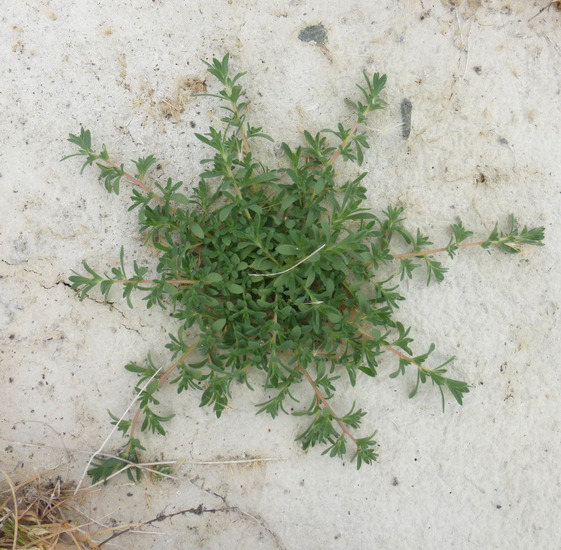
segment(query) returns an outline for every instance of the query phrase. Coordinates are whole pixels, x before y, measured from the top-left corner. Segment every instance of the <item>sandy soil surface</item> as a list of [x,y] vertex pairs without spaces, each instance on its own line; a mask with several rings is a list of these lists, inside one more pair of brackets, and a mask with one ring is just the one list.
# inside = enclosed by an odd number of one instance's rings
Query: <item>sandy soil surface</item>
[[[450,270],[443,284],[426,287],[421,274],[402,286],[407,299],[399,318],[412,326],[418,350],[435,341],[439,360],[456,354],[452,372],[472,385],[462,408],[450,400],[443,415],[438,392],[425,388],[412,401],[407,398],[415,379],[386,377],[396,366],[389,360],[379,376],[336,396],[344,409],[357,397],[369,413],[365,431],[378,428],[380,462],[357,472],[354,465],[324,458],[317,449],[304,453],[294,441],[302,419],[254,417],[261,393],[236,389],[231,409],[219,420],[198,405],[198,396],[164,391],[163,412],[176,414],[165,437],[146,437],[146,460],[178,460],[173,479],[158,483],[146,478],[137,487],[120,478],[89,498],[88,513],[102,523],[145,520],[187,509],[216,510],[182,515],[151,525],[146,532],[116,538],[104,548],[261,548],[265,549],[554,548],[559,545],[561,383],[559,324],[560,259],[561,12],[547,1],[415,0],[346,1],[258,0],[127,0],[84,2],[77,0],[5,1],[0,19],[0,191],[0,464],[9,475],[22,476],[55,468],[65,478],[78,482],[90,457],[111,431],[106,409],[122,414],[133,398],[134,377],[122,368],[128,361],[170,361],[162,345],[175,325],[167,312],[128,307],[117,293],[106,306],[98,293],[81,302],[69,287],[68,276],[85,260],[99,272],[118,265],[121,243],[132,258],[153,266],[155,260],[138,235],[127,192],[108,196],[92,170],[79,177],[79,161],[58,161],[74,151],[66,138],[84,125],[121,162],[155,153],[162,165],[155,175],[196,184],[204,147],[193,135],[216,123],[217,105],[210,98],[190,98],[190,82],[209,80],[202,61],[230,52],[233,69],[243,72],[253,125],[264,127],[277,141],[260,152],[265,160],[277,161],[279,142],[301,143],[304,128],[313,132],[351,118],[343,98],[353,96],[362,71],[388,73],[387,109],[373,117],[367,129],[374,143],[365,161],[369,196],[374,213],[393,205],[404,205],[411,230],[422,229],[445,247],[449,225],[459,220],[484,239],[497,221],[505,229],[510,212],[523,224],[546,226],[546,246],[512,256],[469,249],[447,264]],[[406,98],[412,106],[410,136],[403,138],[401,105]],[[121,442],[116,434],[104,445],[105,452],[117,451]]]

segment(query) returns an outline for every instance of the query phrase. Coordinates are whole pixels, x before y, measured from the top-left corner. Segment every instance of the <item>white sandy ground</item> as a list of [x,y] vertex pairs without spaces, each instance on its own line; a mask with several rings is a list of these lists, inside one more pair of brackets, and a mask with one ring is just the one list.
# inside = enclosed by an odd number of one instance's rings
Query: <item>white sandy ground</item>
[[[120,245],[125,244],[128,266],[135,259],[152,267],[156,260],[141,246],[125,183],[120,197],[106,194],[92,169],[79,176],[79,160],[58,161],[75,150],[65,139],[86,125],[98,147],[104,142],[117,161],[157,154],[163,167],[152,174],[195,185],[204,148],[193,135],[214,123],[218,105],[208,98],[191,99],[180,90],[185,79],[205,79],[216,90],[201,61],[230,52],[233,70],[243,71],[253,124],[264,126],[277,143],[255,152],[271,163],[280,160],[279,142],[301,143],[303,128],[313,132],[352,118],[343,98],[355,98],[362,70],[388,73],[387,110],[375,114],[368,128],[373,144],[365,163],[371,207],[378,213],[389,204],[405,206],[410,229],[422,228],[438,246],[448,243],[448,225],[461,219],[479,238],[486,238],[497,219],[505,229],[510,212],[523,224],[546,226],[546,245],[513,257],[470,248],[453,261],[442,258],[450,270],[443,284],[425,287],[422,274],[402,286],[407,297],[398,318],[413,326],[416,353],[436,342],[435,362],[456,354],[452,374],[472,384],[462,408],[449,398],[443,415],[437,390],[426,386],[413,401],[407,398],[415,377],[388,379],[396,363],[388,357],[377,379],[362,379],[357,389],[343,387],[333,401],[338,410],[347,410],[355,398],[368,412],[362,434],[378,429],[379,462],[358,472],[353,465],[322,457],[318,449],[304,453],[293,440],[306,421],[292,416],[273,420],[253,413],[263,394],[235,387],[232,407],[219,421],[198,406],[198,396],[165,388],[160,412],[176,414],[165,437],[146,437],[146,460],[179,460],[175,480],[131,486],[121,477],[88,499],[86,513],[104,523],[145,520],[197,506],[224,511],[189,514],[149,526],[149,534],[128,534],[103,548],[230,549],[549,549],[561,547],[560,484],[561,342],[559,336],[560,249],[561,15],[553,6],[532,19],[548,1],[382,1],[132,0],[124,1],[32,0],[2,3],[0,18],[0,467],[18,478],[57,467],[62,477],[78,481],[89,458],[111,431],[106,410],[121,414],[133,398],[134,376],[122,369],[128,361],[142,362],[150,350],[157,364],[169,364],[163,345],[174,324],[165,311],[128,308],[117,292],[105,306],[97,293],[80,303],[67,281],[85,258],[95,270],[105,271],[118,264]],[[410,139],[384,131],[399,115],[403,97],[414,105]],[[324,48],[297,38],[303,27],[323,24],[328,36]],[[273,459],[254,463],[200,464],[252,458]],[[170,103],[184,102],[184,110],[167,119]],[[122,442],[116,434],[103,450],[116,451]]]

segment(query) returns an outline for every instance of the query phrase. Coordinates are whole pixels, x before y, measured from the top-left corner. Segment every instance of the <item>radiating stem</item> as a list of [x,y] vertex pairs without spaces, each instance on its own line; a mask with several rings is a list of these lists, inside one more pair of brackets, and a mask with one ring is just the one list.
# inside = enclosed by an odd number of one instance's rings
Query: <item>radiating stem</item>
[[[446,251],[447,247],[442,248],[434,249],[429,250],[412,252],[408,253],[392,255],[394,259],[402,259],[412,257],[421,257],[429,255]],[[479,242],[459,244],[455,245],[459,248],[466,248],[476,246],[480,246],[486,241],[479,241]]]
[[329,162],[328,161],[327,166],[332,166],[335,161],[352,138],[358,126],[358,121],[355,123],[346,139],[343,141],[341,145],[333,155]]
[[[424,366],[415,361],[414,358],[407,355],[401,352],[394,347],[388,344],[382,344],[382,346],[396,355],[401,358],[408,361],[416,366],[421,369],[426,370]],[[364,330],[356,325],[358,332],[362,335],[368,339],[374,341],[375,339],[374,337]]]
[[[162,374],[160,376],[158,382],[158,388],[177,367],[180,364],[186,359],[186,357],[194,351],[200,340],[198,340],[177,360]],[[141,408],[139,407],[135,415],[131,424],[131,429],[129,439],[130,441],[133,438],[137,423],[141,413]],[[130,448],[130,442],[127,448],[127,454]]]
[[316,386],[313,380],[307,371],[298,363],[298,366],[296,370],[302,372],[312,387],[316,395],[316,399],[324,405],[327,408],[331,411],[333,417],[344,433],[356,444],[356,440],[354,436],[349,432],[344,423],[340,421],[327,401]]
[[[174,285],[186,285],[197,284],[203,282],[204,285],[216,284],[212,282],[207,282],[198,280],[184,279],[171,279],[163,281]],[[116,280],[112,280],[113,283],[125,284],[129,284],[133,283],[138,284],[154,284],[160,282],[157,280],[150,280],[142,279],[144,280],[121,279]]]
[[[159,196],[153,193],[148,186],[139,179],[133,176],[127,172],[124,172],[125,177],[131,181],[142,188],[146,193],[152,194],[152,198],[156,199],[159,203],[163,205],[164,203],[163,199]],[[121,168],[118,165],[108,160],[103,159],[99,158],[98,161],[102,162],[111,167],[119,169]],[[176,209],[170,206],[170,210],[173,214],[177,213]]]

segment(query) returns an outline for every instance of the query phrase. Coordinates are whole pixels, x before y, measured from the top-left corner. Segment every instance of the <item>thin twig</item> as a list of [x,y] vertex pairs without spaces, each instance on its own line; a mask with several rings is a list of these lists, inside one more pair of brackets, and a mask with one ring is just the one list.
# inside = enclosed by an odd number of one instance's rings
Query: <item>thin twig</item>
[[[98,452],[97,455],[103,457],[116,459],[126,463],[140,467],[146,467],[162,465],[171,465],[183,463],[193,465],[213,465],[261,462],[283,461],[287,459],[280,457],[267,457],[259,458],[237,459],[213,461],[196,461],[181,459],[176,460],[136,463],[110,453]],[[15,440],[4,438],[0,438],[0,440],[10,443],[17,444],[23,446],[42,448],[61,449],[58,446],[42,444],[22,442]],[[90,454],[91,451],[79,449],[65,449],[70,453],[77,453]],[[88,491],[94,486],[90,486],[84,491]],[[159,475],[164,475],[159,472],[155,472]],[[169,475],[166,477],[174,477]]]
[[555,6],[557,10],[561,10],[561,2],[555,0],[550,2],[537,13],[529,19],[528,18],[528,22],[538,16],[542,13],[547,9],[549,12],[549,8],[553,5]]
[[[114,533],[108,538],[98,544],[98,548],[100,548],[111,540],[128,532],[130,532],[133,528],[147,526],[159,522],[181,515],[192,514],[197,515],[201,515],[204,513],[211,513],[224,512],[237,511],[238,507],[231,507],[212,509],[207,509],[201,504],[196,508],[192,508],[183,510],[169,514],[163,515],[159,515],[152,519],[142,523],[131,524],[127,529]],[[106,530],[115,530],[115,528],[109,528]],[[96,535],[102,532],[100,530]]]
[[294,265],[289,268],[279,272],[266,274],[266,273],[249,274],[251,276],[255,277],[260,276],[268,277],[280,275],[288,272],[295,268],[303,263],[326,246],[326,244],[324,244],[307,256]]
[[263,462],[282,461],[287,459],[282,458],[270,457],[265,457],[263,458],[239,459],[232,460],[214,461],[184,461],[185,463],[193,465],[215,465],[238,464],[242,464]]
[[122,458],[118,458],[123,462],[127,462],[126,466],[114,472],[108,476],[94,484],[92,484],[90,488],[95,487],[101,484],[105,484],[111,479],[125,472],[130,469],[135,468],[139,468],[140,470],[147,471],[155,475],[171,479],[178,481],[182,481],[179,477],[164,473],[154,469],[146,466],[146,464],[167,464],[165,463],[135,463]]
[[99,448],[90,458],[86,466],[78,484],[74,493],[75,494],[77,493],[81,486],[89,468],[92,462],[99,452],[100,453],[118,427],[121,422],[137,400],[139,399],[142,393],[154,378],[158,375],[162,368],[159,368],[150,378],[140,390],[119,419],[115,424],[113,428],[102,444]]
[[[456,18],[458,25],[458,32],[460,36],[462,49],[466,52],[466,59],[464,73],[462,77],[465,80],[469,63],[469,41],[471,29],[471,25],[469,27],[465,44],[464,43],[464,39],[462,34],[461,25],[457,8],[455,11]],[[467,20],[469,22],[471,18]]]

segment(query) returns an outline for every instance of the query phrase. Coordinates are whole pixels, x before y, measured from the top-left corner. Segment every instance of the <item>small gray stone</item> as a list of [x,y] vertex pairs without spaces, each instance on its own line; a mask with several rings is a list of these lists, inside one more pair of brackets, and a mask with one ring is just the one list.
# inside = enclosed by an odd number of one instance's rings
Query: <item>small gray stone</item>
[[323,45],[327,40],[327,32],[325,28],[322,24],[315,25],[309,26],[301,30],[298,36],[299,39],[304,42],[315,42],[320,45]]
[[410,100],[406,98],[404,98],[401,103],[402,128],[402,135],[405,140],[410,136],[411,128],[411,122],[412,104]]

